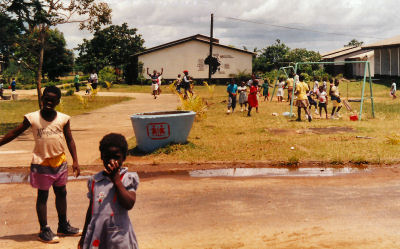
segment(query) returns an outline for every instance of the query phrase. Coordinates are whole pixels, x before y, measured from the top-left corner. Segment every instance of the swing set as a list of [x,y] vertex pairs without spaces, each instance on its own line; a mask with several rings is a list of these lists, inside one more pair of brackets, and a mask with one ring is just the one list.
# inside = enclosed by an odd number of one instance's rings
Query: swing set
[[[282,67],[277,71],[277,75],[272,95],[270,101],[272,101],[279,79],[280,73],[282,72],[288,77],[286,70],[292,69],[295,75],[297,74],[297,70],[299,69],[301,65],[316,65],[335,64],[340,63],[349,64],[353,64],[364,63],[365,66],[362,86],[361,93],[361,99],[348,99],[348,84],[347,87],[347,101],[343,101],[345,106],[348,110],[352,110],[350,106],[347,102],[360,102],[360,107],[358,115],[358,120],[361,121],[362,115],[363,106],[365,98],[370,99],[371,101],[371,113],[373,118],[375,118],[374,101],[373,96],[372,83],[372,79],[371,74],[370,65],[369,61],[341,61],[337,62],[298,62],[294,64],[294,68],[293,66]],[[368,76],[370,92],[370,97],[364,97],[365,91],[365,87]],[[292,96],[290,105],[290,112],[289,116],[292,117],[293,115],[293,98]],[[296,83],[295,81],[292,92],[293,97],[296,86],[297,81]]]

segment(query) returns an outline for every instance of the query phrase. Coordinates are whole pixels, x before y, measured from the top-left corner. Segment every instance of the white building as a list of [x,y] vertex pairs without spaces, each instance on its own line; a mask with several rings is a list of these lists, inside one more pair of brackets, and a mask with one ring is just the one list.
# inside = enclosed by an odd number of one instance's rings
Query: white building
[[[360,67],[361,63],[356,65],[343,63],[345,61],[351,61],[350,57],[351,58],[359,58],[362,54],[363,60],[365,57],[365,53],[370,51],[363,50],[362,47],[351,46],[345,47],[326,53],[322,54],[323,61],[328,62],[336,62],[333,64],[328,64],[324,65],[325,70],[330,74],[334,75],[341,74],[347,77],[354,77],[358,76],[355,70]],[[362,65],[366,65],[363,62]],[[372,63],[372,61],[369,62]]]
[[374,59],[374,72],[376,77],[383,76],[400,76],[400,35],[395,37],[384,40],[371,44],[366,45],[361,48],[368,50],[373,49],[375,54]]
[[[208,79],[209,66],[203,63],[205,59],[209,54],[209,44],[210,38],[206,36],[198,34],[193,36],[174,41],[151,48],[135,55],[139,62],[143,63],[143,75],[147,78],[146,70],[148,67],[151,74],[155,70],[160,72],[162,67],[164,69],[163,78],[168,79],[174,79],[185,70],[189,70],[189,75],[196,79]],[[232,76],[241,72],[251,74],[252,72],[252,58],[254,54],[251,52],[220,44],[218,39],[213,39],[213,56],[218,58],[220,65],[220,70],[215,73],[212,77],[214,79],[224,79],[231,78]]]

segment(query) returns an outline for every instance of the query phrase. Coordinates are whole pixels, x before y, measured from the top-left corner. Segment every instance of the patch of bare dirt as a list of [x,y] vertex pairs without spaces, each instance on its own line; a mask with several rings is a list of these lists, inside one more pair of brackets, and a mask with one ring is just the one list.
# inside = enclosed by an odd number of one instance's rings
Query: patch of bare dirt
[[326,127],[322,128],[317,128],[297,129],[299,130],[291,129],[267,129],[270,133],[278,135],[297,134],[316,134],[320,135],[327,134],[350,133],[355,132],[355,130],[351,127]]

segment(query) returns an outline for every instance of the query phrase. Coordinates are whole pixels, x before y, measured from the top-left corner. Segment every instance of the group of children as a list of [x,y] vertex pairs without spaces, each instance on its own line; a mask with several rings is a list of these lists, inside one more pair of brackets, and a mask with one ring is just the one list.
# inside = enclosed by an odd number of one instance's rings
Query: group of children
[[238,87],[234,80],[231,81],[227,88],[228,97],[227,114],[233,113],[236,107],[237,95],[239,95],[239,103],[241,108],[241,112],[247,111],[247,116],[251,116],[251,110],[256,107],[256,112],[258,112],[258,104],[259,96],[264,96],[264,101],[269,100],[269,88],[270,86],[267,79],[260,87],[259,81],[253,74],[252,77],[246,84],[243,80]]
[[[288,79],[295,81],[295,87],[294,93],[296,97],[296,101],[294,105],[298,107],[298,116],[297,121],[301,121],[301,109],[304,109],[307,118],[311,123],[312,119],[311,109],[313,105],[315,108],[315,114],[320,116],[322,119],[322,110],[326,111],[325,112],[326,119],[328,119],[328,113],[327,109],[328,101],[328,96],[330,97],[333,104],[331,115],[330,119],[335,119],[340,117],[339,112],[342,107],[342,101],[340,97],[339,86],[339,80],[336,78],[334,82],[332,78],[330,81],[329,91],[329,95],[328,95],[327,88],[327,84],[325,80],[321,86],[316,78],[312,90],[310,87],[305,81],[305,76],[301,74],[295,76],[294,79]],[[291,98],[288,99],[291,101]]]
[[[278,102],[282,102],[284,95],[284,89],[288,89],[288,102],[291,104],[293,92],[296,100],[293,104],[298,107],[298,116],[297,121],[301,121],[301,109],[304,109],[307,118],[310,122],[312,120],[311,107],[315,106],[315,114],[319,114],[322,119],[322,111],[325,111],[325,115],[328,120],[328,113],[327,109],[328,103],[328,96],[332,100],[333,106],[331,114],[331,118],[334,119],[340,117],[339,112],[342,106],[339,90],[339,80],[330,80],[329,93],[327,84],[325,79],[321,85],[320,85],[316,78],[312,89],[305,81],[304,75],[291,75],[288,79],[280,78],[277,84],[276,84],[278,88],[277,93]],[[239,95],[239,102],[242,113],[244,110],[248,111],[248,116],[251,116],[251,109],[255,107],[258,113],[258,96],[264,96],[264,101],[269,100],[269,86],[268,79],[265,79],[263,84],[260,87],[259,82],[260,81],[253,76],[246,84],[243,80],[238,87],[233,79],[227,87],[228,98],[227,111],[227,115],[235,111],[237,99],[237,95]]]
[[[67,195],[66,186],[68,175],[68,169],[63,140],[65,139],[73,160],[72,167],[75,177],[80,176],[80,169],[74,140],[71,132],[69,116],[54,109],[60,103],[61,95],[60,89],[54,86],[45,87],[42,98],[42,109],[25,115],[23,122],[0,139],[0,146],[8,143],[23,133],[26,129],[31,128],[35,142],[30,170],[30,183],[32,187],[37,189],[36,211],[40,227],[40,231],[38,235],[39,240],[48,243],[59,243],[59,236],[82,236],[78,243],[78,248],[138,248],[136,237],[127,212],[134,207],[136,196],[136,192],[139,181],[137,174],[128,172],[126,168],[122,168],[128,148],[125,137],[120,134],[112,133],[104,136],[100,143],[101,160],[103,161],[104,170],[91,177],[88,181],[88,190],[89,206],[87,212],[83,231],[70,225],[67,219]],[[58,217],[57,237],[47,224],[47,203],[49,190],[53,186]]]

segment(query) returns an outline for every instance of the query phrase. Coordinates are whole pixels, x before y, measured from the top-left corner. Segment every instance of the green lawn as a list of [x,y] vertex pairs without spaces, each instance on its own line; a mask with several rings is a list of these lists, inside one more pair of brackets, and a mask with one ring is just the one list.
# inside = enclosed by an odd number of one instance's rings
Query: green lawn
[[[240,107],[231,115],[226,115],[226,86],[216,86],[213,98],[206,87],[195,87],[195,93],[205,99],[208,104],[207,118],[200,121],[195,122],[189,136],[189,144],[183,145],[173,145],[141,157],[153,162],[170,161],[182,161],[197,162],[214,160],[219,161],[268,161],[277,162],[322,161],[337,164],[348,162],[359,163],[395,163],[400,161],[398,155],[400,138],[399,134],[400,110],[400,99],[392,100],[389,94],[390,86],[381,84],[373,84],[376,118],[372,120],[370,99],[365,101],[363,112],[363,121],[359,122],[350,121],[349,117],[351,113],[343,107],[341,113],[343,117],[339,120],[316,119],[312,122],[295,122],[291,119],[281,116],[283,112],[289,111],[288,102],[278,103],[275,98],[273,102],[260,102],[259,114],[253,111],[252,117],[247,117],[245,112],[240,112]],[[343,99],[355,99],[361,97],[361,82],[342,82],[339,87]],[[359,103],[350,103],[354,110],[359,111]],[[134,138],[129,141],[132,149],[137,145]],[[370,96],[368,86],[365,92],[366,97]],[[341,127],[338,132],[331,127]],[[333,108],[329,103],[328,112]],[[272,113],[279,113],[273,117]],[[365,139],[365,137],[372,137],[372,139]],[[134,156],[129,160],[135,160]],[[296,107],[293,112],[297,113]]]

